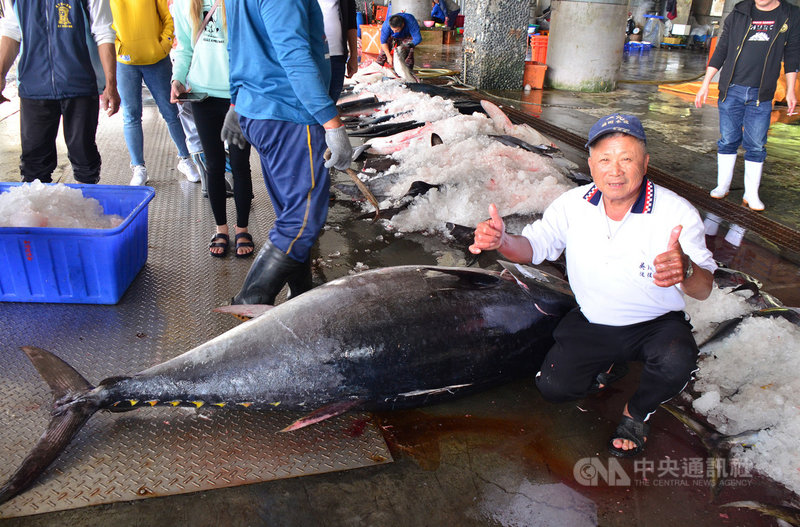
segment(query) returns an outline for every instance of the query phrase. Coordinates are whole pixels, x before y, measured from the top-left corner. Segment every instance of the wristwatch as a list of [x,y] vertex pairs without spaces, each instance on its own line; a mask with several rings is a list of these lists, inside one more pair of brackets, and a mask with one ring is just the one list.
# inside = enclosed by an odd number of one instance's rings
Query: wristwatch
[[690,278],[693,274],[694,271],[692,262],[690,258],[688,258],[688,264],[684,272],[684,274],[683,279],[686,280]]

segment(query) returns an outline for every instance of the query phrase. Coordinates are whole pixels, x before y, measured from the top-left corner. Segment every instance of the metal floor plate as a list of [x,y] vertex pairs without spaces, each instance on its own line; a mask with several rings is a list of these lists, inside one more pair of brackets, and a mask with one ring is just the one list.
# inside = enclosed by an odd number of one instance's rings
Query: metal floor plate
[[[176,169],[176,150],[154,106],[144,107],[145,154],[151,185],[157,190],[149,211],[149,260],[116,306],[18,303],[0,303],[0,343],[2,400],[0,404],[0,481],[5,481],[22,461],[47,426],[52,395],[19,346],[34,345],[56,353],[94,384],[109,376],[131,374],[186,351],[239,324],[231,317],[210,312],[213,308],[228,301],[243,281],[253,259],[212,258],[206,248],[215,224],[207,200],[201,196],[200,185],[188,182]],[[149,408],[121,414],[98,413],[88,422],[66,450],[28,491],[0,507],[0,518],[42,513],[105,503],[176,494],[373,465],[392,461],[381,433],[370,422],[367,413],[350,413],[289,434],[277,432],[301,416],[296,413],[223,409],[202,413],[186,409]],[[131,176],[128,154],[123,139],[120,116],[101,118],[97,142],[103,157],[102,184],[126,184]],[[258,250],[274,220],[256,154],[251,157],[255,199],[249,225]],[[230,229],[236,221],[232,198],[227,200]]]

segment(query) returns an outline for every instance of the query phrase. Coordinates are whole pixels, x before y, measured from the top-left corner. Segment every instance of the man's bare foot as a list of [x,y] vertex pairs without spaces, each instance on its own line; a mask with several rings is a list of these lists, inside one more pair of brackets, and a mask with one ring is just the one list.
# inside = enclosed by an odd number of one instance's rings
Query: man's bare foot
[[[635,455],[643,450],[646,442],[649,431],[649,427],[646,423],[635,421],[629,413],[627,403],[623,411],[623,418],[622,422],[618,427],[609,445],[609,449],[612,454],[619,457],[627,457]],[[628,438],[630,437],[636,438],[636,440]]]

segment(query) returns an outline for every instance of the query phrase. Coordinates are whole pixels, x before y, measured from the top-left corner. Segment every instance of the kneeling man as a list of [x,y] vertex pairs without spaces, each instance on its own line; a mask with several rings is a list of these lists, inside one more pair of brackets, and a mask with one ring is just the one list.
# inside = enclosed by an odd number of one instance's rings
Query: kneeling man
[[648,164],[645,132],[638,117],[615,114],[600,119],[590,130],[587,145],[590,153],[588,161],[594,183],[565,192],[547,208],[541,220],[525,227],[521,235],[508,234],[496,206],[490,206],[491,218],[477,226],[471,251],[498,250],[510,261],[539,264],[545,259],[554,260],[566,249],[567,275],[579,307],[566,315],[554,332],[555,342],[535,380],[545,399],[558,402],[582,398],[625,374],[627,361],[640,361],[644,364],[639,387],[623,409],[621,421],[608,445],[611,455],[631,457],[643,451],[649,430],[648,419],[660,404],[680,393],[696,369],[697,347],[684,310],[684,294],[703,301],[710,295],[716,265],[705,243],[703,223],[696,209],[685,199],[645,178]]

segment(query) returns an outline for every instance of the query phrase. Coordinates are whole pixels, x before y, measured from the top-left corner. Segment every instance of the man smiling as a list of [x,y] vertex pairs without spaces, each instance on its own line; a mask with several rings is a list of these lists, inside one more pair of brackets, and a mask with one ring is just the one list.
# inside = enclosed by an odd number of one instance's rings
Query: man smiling
[[541,263],[544,259],[555,260],[566,250],[568,280],[580,307],[566,315],[554,332],[555,342],[535,380],[545,399],[558,402],[581,398],[602,388],[625,373],[627,361],[644,362],[639,388],[623,409],[621,422],[608,443],[610,453],[624,458],[643,451],[649,430],[647,420],[659,405],[681,392],[696,368],[697,348],[684,309],[684,294],[702,300],[710,296],[716,264],[705,244],[703,224],[697,211],[685,199],[647,179],[646,135],[638,117],[613,113],[592,125],[586,145],[590,153],[588,161],[594,183],[565,192],[546,209],[542,219],[523,228],[522,235],[506,234],[504,223],[494,205],[490,206],[490,219],[477,226],[471,251],[498,250],[507,258],[518,263]]

